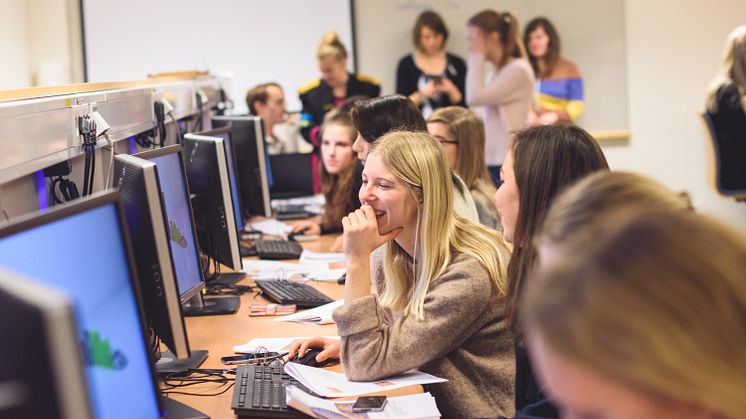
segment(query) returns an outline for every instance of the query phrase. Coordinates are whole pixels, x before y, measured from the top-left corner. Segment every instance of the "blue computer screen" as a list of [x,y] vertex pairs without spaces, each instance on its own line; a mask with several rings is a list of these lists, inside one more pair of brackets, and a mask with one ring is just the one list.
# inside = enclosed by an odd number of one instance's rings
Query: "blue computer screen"
[[166,208],[169,239],[180,295],[184,295],[203,285],[198,251],[196,245],[189,203],[189,197],[183,170],[180,153],[172,153],[149,159],[156,163],[160,187],[163,194]]
[[134,291],[115,204],[108,204],[5,237],[0,239],[0,265],[35,280],[66,291],[74,301],[86,360],[88,377],[95,418],[159,418],[159,414],[155,390]]
[[244,228],[243,216],[240,207],[239,194],[236,171],[235,171],[232,139],[228,133],[215,135],[221,138],[223,138],[226,152],[226,157],[229,174],[229,180],[233,205],[233,210],[236,222],[237,229],[240,231]]

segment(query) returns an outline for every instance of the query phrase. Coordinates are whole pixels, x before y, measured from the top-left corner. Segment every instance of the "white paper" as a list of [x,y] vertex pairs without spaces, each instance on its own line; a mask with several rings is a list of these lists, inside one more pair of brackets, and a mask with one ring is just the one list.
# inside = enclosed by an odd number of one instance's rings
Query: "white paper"
[[272,218],[263,220],[250,223],[246,225],[246,230],[251,230],[249,229],[257,230],[266,235],[279,236],[283,237],[292,231],[292,226]]
[[[233,351],[237,353],[256,353],[258,348],[261,348],[271,352],[279,352],[287,349],[293,341],[309,339],[311,337],[282,337],[280,338],[255,338],[243,344],[234,346]],[[339,339],[339,336],[323,336],[323,338],[332,339]]]
[[341,306],[344,304],[344,300],[338,300],[321,306],[284,316],[276,318],[275,321],[288,322],[290,321],[295,322],[321,324],[327,324],[334,323],[332,317],[332,313],[336,308]]
[[447,380],[414,370],[395,376],[371,382],[357,382],[349,381],[344,374],[294,363],[287,363],[284,371],[317,394],[324,397],[348,397],[396,389],[416,385],[446,382]]
[[299,264],[336,263],[345,263],[346,259],[344,253],[324,252],[315,252],[305,249],[304,249],[299,259]]
[[[300,275],[300,279],[305,280],[311,279],[318,280],[316,277],[322,278],[331,275],[330,271],[339,271],[337,270],[330,270],[328,263],[321,263],[301,265],[296,263],[251,259],[243,259],[243,272],[250,275],[254,276],[254,279],[289,279],[294,275]],[[343,271],[339,273],[336,278],[340,277]]]
[[322,399],[309,394],[294,386],[288,386],[286,390],[288,406],[307,413],[313,413],[320,418],[343,418],[358,419],[362,418],[375,419],[402,418],[416,419],[437,418],[441,416],[434,399],[430,393],[421,393],[410,395],[391,397],[387,398],[387,402],[382,412],[369,413],[365,414],[351,413],[353,400],[346,401]]

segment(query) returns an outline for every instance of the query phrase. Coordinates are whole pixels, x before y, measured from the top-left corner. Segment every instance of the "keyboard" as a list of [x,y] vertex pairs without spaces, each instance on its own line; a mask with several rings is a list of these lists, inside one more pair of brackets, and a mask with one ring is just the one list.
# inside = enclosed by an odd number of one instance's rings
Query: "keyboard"
[[281,418],[302,418],[307,417],[297,411],[287,407],[285,389],[286,385],[291,384],[305,388],[285,373],[282,364],[275,362],[272,366],[250,365],[238,365],[236,371],[236,379],[231,403],[231,407],[237,416],[242,417]]
[[303,249],[301,245],[295,242],[280,240],[255,240],[255,249],[260,259],[271,259],[275,260],[290,259],[299,259]]
[[299,308],[310,308],[319,306],[335,301],[309,285],[292,282],[285,280],[255,280],[256,284],[270,300],[274,301],[281,304],[294,304]]

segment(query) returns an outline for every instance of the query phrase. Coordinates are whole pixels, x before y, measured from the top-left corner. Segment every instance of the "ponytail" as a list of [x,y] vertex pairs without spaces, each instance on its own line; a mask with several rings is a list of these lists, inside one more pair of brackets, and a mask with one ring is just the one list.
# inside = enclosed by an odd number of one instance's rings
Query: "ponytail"
[[526,58],[526,54],[520,38],[519,25],[517,18],[512,13],[507,11],[502,13],[492,10],[484,10],[471,17],[468,22],[468,26],[473,26],[479,28],[486,34],[496,32],[499,36],[503,51],[501,60],[498,64],[498,67],[503,67],[512,58]]

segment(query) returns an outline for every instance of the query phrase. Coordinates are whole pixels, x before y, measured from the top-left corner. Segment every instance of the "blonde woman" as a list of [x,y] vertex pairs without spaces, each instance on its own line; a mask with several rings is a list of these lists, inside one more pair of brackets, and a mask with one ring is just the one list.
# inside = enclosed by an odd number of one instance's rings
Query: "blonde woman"
[[527,331],[529,350],[539,377],[551,397],[569,417],[656,419],[691,418],[741,419],[746,417],[746,281],[746,237],[721,224],[686,211],[638,212],[632,213],[616,212],[601,218],[583,234],[592,239],[592,247],[582,240],[574,240],[561,246],[556,263],[546,263],[528,285],[520,312]]
[[[496,232],[453,213],[453,188],[442,188],[449,183],[450,174],[441,145],[428,133],[394,132],[384,136],[373,145],[366,159],[360,196],[363,206],[343,219],[347,265],[347,280],[344,293],[345,304],[333,313],[342,345],[319,338],[294,344],[290,355],[314,346],[326,349],[316,357],[319,361],[339,354],[346,374],[351,380],[376,380],[415,368],[448,379],[447,383],[429,386],[444,417],[490,417],[513,414],[513,340],[503,316],[508,246]],[[375,294],[371,294],[371,281],[375,286]]]
[[500,229],[499,215],[495,206],[491,199],[496,190],[493,184],[486,166],[484,157],[485,143],[484,125],[482,119],[474,112],[465,108],[453,106],[438,109],[428,118],[427,123],[428,132],[441,142],[445,151],[448,164],[452,171],[461,178],[468,188],[475,203],[480,223],[492,229]]

